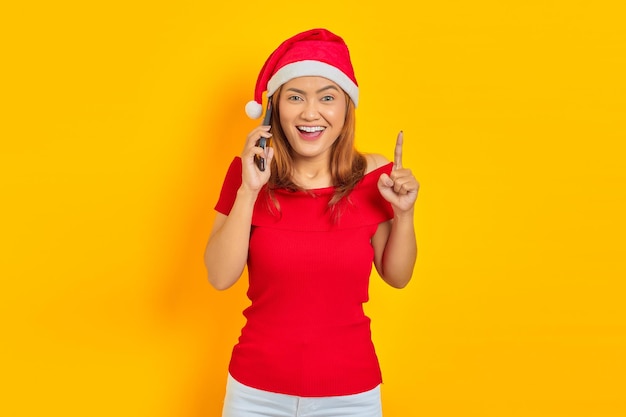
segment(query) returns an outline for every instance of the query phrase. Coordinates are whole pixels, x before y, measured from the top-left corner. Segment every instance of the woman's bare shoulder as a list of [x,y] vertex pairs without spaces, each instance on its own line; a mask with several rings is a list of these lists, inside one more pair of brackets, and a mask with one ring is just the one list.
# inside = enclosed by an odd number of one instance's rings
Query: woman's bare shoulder
[[364,154],[367,163],[366,170],[366,174],[371,172],[389,163],[389,160],[385,156],[378,154]]

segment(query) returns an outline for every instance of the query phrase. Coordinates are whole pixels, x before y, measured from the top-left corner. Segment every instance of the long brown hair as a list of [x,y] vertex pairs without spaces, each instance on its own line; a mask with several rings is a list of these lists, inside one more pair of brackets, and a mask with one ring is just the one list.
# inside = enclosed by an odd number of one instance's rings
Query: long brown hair
[[[355,107],[350,97],[345,92],[347,107],[344,125],[337,139],[331,147],[330,170],[332,183],[335,188],[335,192],[329,203],[329,209],[334,209],[337,203],[348,196],[357,183],[363,178],[366,168],[366,158],[356,150],[354,141],[355,125]],[[274,157],[272,161],[271,174],[268,184],[270,195],[274,201],[272,190],[278,188],[283,188],[295,191],[302,189],[293,182],[293,151],[279,122],[279,100],[282,88],[280,88],[272,95],[272,114],[271,118],[272,132],[271,145],[274,149]]]

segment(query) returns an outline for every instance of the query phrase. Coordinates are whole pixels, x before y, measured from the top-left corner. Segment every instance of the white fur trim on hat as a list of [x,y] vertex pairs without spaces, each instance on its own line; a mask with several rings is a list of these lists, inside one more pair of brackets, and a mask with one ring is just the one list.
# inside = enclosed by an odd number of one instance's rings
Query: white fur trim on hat
[[257,119],[261,117],[262,113],[262,105],[253,100],[246,103],[245,110],[245,111],[249,118],[253,119]]
[[357,85],[345,74],[340,70],[333,66],[320,61],[304,60],[285,65],[274,74],[268,82],[267,89],[267,96],[270,97],[281,85],[294,78],[305,76],[320,76],[328,79],[339,85],[350,97],[356,107],[358,104],[359,90]]

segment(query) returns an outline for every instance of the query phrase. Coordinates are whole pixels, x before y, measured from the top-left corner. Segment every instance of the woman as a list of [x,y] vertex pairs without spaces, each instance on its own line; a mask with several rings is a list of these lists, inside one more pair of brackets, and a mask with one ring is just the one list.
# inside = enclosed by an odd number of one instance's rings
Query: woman
[[[261,117],[262,94],[266,90],[270,106],[270,124],[254,128],[248,136],[241,156],[234,159],[227,174],[216,208],[218,212],[204,255],[210,283],[220,291],[233,285],[248,266],[250,306],[243,312],[247,320],[231,358],[223,416],[356,416],[381,416],[380,387],[382,379],[370,332],[370,321],[361,308],[368,298],[368,282],[373,262],[381,277],[393,287],[403,288],[411,278],[417,254],[413,217],[419,185],[411,171],[402,167],[402,132],[398,136],[393,165],[380,155],[362,155],[354,149],[354,110],[358,102],[358,89],[347,47],[341,38],[324,29],[315,29],[298,34],[285,41],[271,54],[260,73],[255,90],[255,101],[248,103],[246,111],[250,117]],[[259,138],[271,140],[271,147],[259,147]],[[264,167],[256,163],[261,157],[265,163]]]

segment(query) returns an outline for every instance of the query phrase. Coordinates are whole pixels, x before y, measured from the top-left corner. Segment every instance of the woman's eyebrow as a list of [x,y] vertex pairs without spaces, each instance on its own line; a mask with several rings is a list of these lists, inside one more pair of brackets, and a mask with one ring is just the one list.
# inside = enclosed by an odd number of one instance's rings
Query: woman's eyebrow
[[332,85],[328,85],[328,86],[322,88],[316,91],[318,92],[315,93],[320,93],[327,90],[332,89],[339,91],[336,86]]
[[[332,89],[339,91],[336,86],[332,85],[328,85],[316,91],[316,94],[318,94],[327,90]],[[292,91],[302,95],[306,95],[306,92],[302,90],[296,88],[290,87],[292,88],[288,88],[287,91]]]

